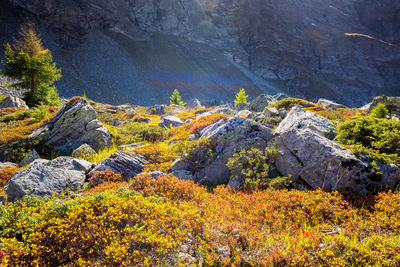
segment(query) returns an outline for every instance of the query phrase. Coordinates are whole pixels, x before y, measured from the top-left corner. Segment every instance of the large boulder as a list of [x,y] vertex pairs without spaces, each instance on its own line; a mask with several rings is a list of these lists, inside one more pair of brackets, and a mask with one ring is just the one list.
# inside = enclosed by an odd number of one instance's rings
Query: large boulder
[[398,117],[400,117],[400,97],[393,97],[383,96],[379,96],[374,98],[370,106],[369,107],[369,112],[371,112],[374,107],[379,103],[381,103],[385,104],[385,105],[388,110],[390,114],[395,115]]
[[73,99],[64,106],[51,120],[48,124],[35,130],[30,136],[30,138],[40,140],[47,145],[54,148],[54,150],[66,153],[71,153],[83,144],[89,144],[93,149],[98,150],[107,146],[111,143],[112,137],[110,133],[97,118],[96,112],[83,97],[78,99]]
[[[204,167],[200,166],[200,168],[195,168],[194,176],[195,180],[204,183],[214,185],[229,184],[233,184],[231,180],[231,173],[229,169],[226,165],[231,157],[235,154],[240,152],[241,150],[246,149],[256,148],[262,151],[267,147],[267,141],[261,138],[258,137],[254,138],[247,139],[237,142],[233,142],[231,145],[220,151],[216,151],[212,156],[210,161],[206,159]],[[235,184],[235,188],[239,187],[242,184]],[[237,182],[241,183],[244,181],[239,181]]]
[[225,117],[217,122],[205,128],[200,132],[200,137],[207,138],[217,145],[217,148],[221,149],[246,139],[250,139],[258,137],[265,140],[270,140],[273,136],[273,132],[271,128],[262,125],[252,120],[240,117]]
[[281,174],[286,176],[291,175],[291,180],[296,184],[305,184],[314,189],[319,187],[328,190],[346,189],[361,192],[366,192],[371,188],[393,186],[398,182],[398,169],[393,165],[381,165],[382,175],[367,161],[357,158],[351,151],[324,137],[308,129],[299,130],[294,128],[283,132],[274,139],[275,144],[279,151],[276,163],[276,167]]
[[195,98],[191,100],[187,103],[186,108],[190,109],[201,108],[203,107],[200,101],[196,98]]
[[117,151],[92,170],[91,174],[92,176],[93,172],[104,171],[108,169],[116,173],[120,173],[126,181],[136,176],[141,173],[144,168],[144,165],[148,164],[145,158],[139,154],[134,152]]
[[273,133],[272,129],[264,126],[251,120],[240,117],[234,117],[232,118],[224,118],[214,124],[207,127],[200,132],[200,136],[210,140],[210,146],[201,147],[191,153],[190,158],[180,159],[174,162],[172,169],[172,173],[180,178],[194,180],[197,182],[209,184],[213,185],[228,184],[231,176],[230,171],[226,165],[228,161],[234,154],[239,152],[243,149],[248,149],[255,147],[264,150],[268,143],[273,137]]
[[329,139],[333,140],[336,136],[335,130],[336,128],[334,124],[333,124],[327,119],[317,114],[310,111],[305,111],[298,106],[294,106],[291,110],[287,115],[283,121],[281,122],[276,130],[276,134],[281,134],[290,130],[295,129],[301,130],[304,129],[308,129],[321,135]]
[[274,100],[272,96],[264,94],[260,95],[253,100],[247,108],[252,111],[258,112],[262,112],[266,106],[267,106],[271,103],[275,101]]
[[263,114],[267,117],[281,117],[281,115],[280,111],[273,107],[269,108],[265,108],[263,112]]
[[235,106],[235,110],[239,111],[246,110],[249,108],[249,103],[239,103]]
[[321,98],[321,99],[318,100],[317,104],[326,109],[335,110],[339,108],[347,108],[344,105],[333,102],[333,101]]
[[184,124],[178,117],[172,116],[167,116],[162,119],[162,122],[159,123],[160,128],[161,127],[165,127],[169,128],[172,127],[176,127],[180,126]]
[[165,110],[167,106],[163,104],[164,105],[155,105],[151,107],[149,107],[147,111],[145,112],[149,114],[160,115],[165,114]]
[[27,195],[49,196],[53,194],[58,194],[64,192],[68,189],[75,190],[84,185],[86,175],[92,167],[91,163],[81,159],[77,159],[69,157],[60,157],[53,160],[38,159],[33,162],[28,169],[24,169],[14,174],[12,178],[7,184],[5,188],[9,201],[15,200]]
[[19,108],[21,107],[27,109],[29,108],[26,104],[21,98],[14,96],[9,96],[4,99],[4,100],[0,102],[0,109],[2,108],[15,107]]

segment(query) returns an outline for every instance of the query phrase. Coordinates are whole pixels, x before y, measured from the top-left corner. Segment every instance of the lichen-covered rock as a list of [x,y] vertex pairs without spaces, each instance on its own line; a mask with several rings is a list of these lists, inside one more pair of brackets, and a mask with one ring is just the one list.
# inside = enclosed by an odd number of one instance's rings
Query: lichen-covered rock
[[254,147],[264,150],[268,143],[273,137],[273,133],[272,129],[264,126],[251,120],[240,117],[234,117],[232,118],[225,118],[206,128],[200,133],[201,137],[210,139],[210,146],[201,147],[192,152],[190,158],[176,160],[173,165],[171,171],[174,175],[182,179],[195,180],[196,182],[215,185],[228,184],[230,180],[230,171],[226,165],[228,161],[234,154],[239,152],[244,148],[248,149]]
[[111,143],[112,137],[110,133],[97,118],[96,112],[83,97],[69,102],[54,116],[48,124],[35,130],[30,136],[30,138],[40,140],[45,144],[54,148],[54,150],[66,153],[71,153],[83,144],[89,144],[93,149],[98,150],[107,146]]
[[146,112],[149,114],[160,115],[166,114],[165,113],[166,105],[155,105],[152,107],[148,108]]
[[279,111],[275,108],[268,108],[268,107],[264,109],[263,114],[267,117],[280,117],[281,115]]
[[262,112],[265,108],[267,106],[271,103],[275,101],[274,100],[272,96],[264,94],[260,95],[253,100],[248,107],[249,110],[257,112]]
[[317,104],[326,109],[335,110],[339,108],[345,108],[347,107],[341,104],[336,103],[330,100],[321,98],[321,99],[318,100]]
[[168,128],[172,127],[176,127],[180,126],[184,124],[178,117],[172,116],[167,116],[163,118],[161,123],[159,123],[159,126],[162,127],[168,127]]
[[[218,149],[214,152],[210,160],[206,156],[203,165],[194,166],[194,176],[196,181],[203,183],[214,185],[228,184],[231,179],[231,173],[229,169],[226,165],[231,157],[236,153],[238,153],[243,149],[258,148],[256,149],[264,150],[267,145],[267,141],[258,137],[254,137],[256,138],[251,138],[233,142],[228,146],[222,150]],[[242,181],[238,181],[240,185],[244,182]]]
[[29,152],[19,164],[20,167],[22,167],[32,163],[33,162],[37,159],[40,159],[40,157],[38,153],[34,149],[30,152]]
[[[375,169],[367,162],[356,157],[351,151],[324,137],[308,129],[298,130],[296,128],[283,132],[274,139],[275,144],[279,151],[276,163],[277,169],[281,174],[286,176],[291,175],[291,180],[295,183],[305,184],[314,189],[319,187],[328,190],[346,189],[366,193],[371,186],[381,186],[392,185],[399,181],[394,178],[397,170],[391,169],[394,166],[381,166],[384,172],[382,178],[377,174]],[[388,171],[383,169],[390,167]],[[376,179],[377,176],[381,178]]]
[[75,190],[83,185],[86,178],[86,175],[92,167],[92,163],[80,159],[76,159],[69,157],[60,157],[50,161],[42,159],[35,160],[28,169],[24,169],[14,174],[11,180],[7,184],[5,188],[9,201],[15,200],[27,195],[49,196],[53,194],[58,194],[64,192],[68,189]]
[[96,153],[96,152],[90,145],[86,144],[82,144],[81,146],[76,149],[72,152],[72,157],[79,158],[83,158],[85,159],[90,158],[90,157],[95,155]]
[[215,123],[207,127],[200,132],[200,136],[206,138],[210,139],[213,143],[217,144],[217,147],[222,148],[243,140],[248,139],[254,138],[258,137],[267,141],[272,139],[273,133],[272,129],[270,128],[248,119],[240,117],[226,117]]
[[127,182],[129,179],[134,177],[141,173],[144,168],[144,165],[148,164],[145,158],[139,154],[134,152],[116,151],[118,152],[113,153],[110,157],[106,159],[91,171],[90,176],[95,172],[100,171],[104,171],[108,169],[116,173],[120,173]]
[[285,109],[284,108],[280,108],[282,109],[279,109],[279,113],[281,118],[284,119],[287,115],[287,113]]
[[21,98],[14,96],[9,96],[4,99],[4,100],[0,102],[0,109],[3,108],[13,107],[22,108],[28,109],[29,108],[26,104]]
[[235,110],[236,110],[240,111],[249,109],[249,103],[239,103],[235,106]]
[[336,135],[335,131],[336,127],[327,119],[315,113],[309,111],[305,111],[298,106],[294,106],[291,110],[287,115],[284,120],[280,123],[275,133],[277,134],[281,134],[285,132],[290,131],[293,129],[297,129],[299,130],[304,129],[308,129],[321,135],[329,139],[333,140]]

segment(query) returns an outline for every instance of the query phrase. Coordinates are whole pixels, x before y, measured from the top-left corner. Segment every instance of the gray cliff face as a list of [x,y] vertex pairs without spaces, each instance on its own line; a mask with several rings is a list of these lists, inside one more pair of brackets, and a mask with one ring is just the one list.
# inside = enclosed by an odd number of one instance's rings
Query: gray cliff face
[[[359,106],[378,94],[396,95],[400,92],[400,26],[400,2],[393,0],[374,1],[370,0],[351,1],[345,0],[291,0],[287,1],[265,0],[91,0],[84,1],[50,0],[35,1],[21,0],[0,0],[0,17],[8,26],[0,26],[0,42],[10,41],[24,17],[31,17],[38,25],[46,46],[52,50],[56,61],[63,69],[64,78],[57,84],[63,96],[71,96],[85,92],[89,97],[115,103],[123,101],[147,105],[166,101],[174,88],[179,88],[184,98],[231,100],[239,88],[244,87],[252,97],[264,92],[272,94],[280,90],[290,95],[316,99],[322,97],[351,106]],[[347,33],[364,35],[346,35]]]

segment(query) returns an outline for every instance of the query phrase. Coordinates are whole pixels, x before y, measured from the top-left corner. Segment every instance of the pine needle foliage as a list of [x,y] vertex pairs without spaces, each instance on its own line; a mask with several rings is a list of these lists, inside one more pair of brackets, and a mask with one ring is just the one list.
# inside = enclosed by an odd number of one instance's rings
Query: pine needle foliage
[[27,20],[21,27],[19,32],[20,38],[13,41],[11,46],[8,42],[5,47],[5,58],[2,62],[4,66],[3,74],[11,77],[20,79],[22,81],[11,86],[29,89],[24,95],[24,99],[29,106],[35,106],[42,102],[49,105],[59,105],[59,97],[56,88],[51,85],[61,78],[61,69],[57,67],[53,60],[51,52],[43,47],[42,41],[35,31],[35,27],[33,23]]
[[235,107],[239,104],[248,104],[247,97],[248,99],[248,95],[246,95],[246,93],[243,87],[238,93],[237,93],[235,101],[234,99]]
[[170,98],[170,104],[174,104],[179,106],[183,106],[182,107],[186,105],[186,103],[181,100],[181,97],[178,90],[176,89],[175,89],[172,94]]

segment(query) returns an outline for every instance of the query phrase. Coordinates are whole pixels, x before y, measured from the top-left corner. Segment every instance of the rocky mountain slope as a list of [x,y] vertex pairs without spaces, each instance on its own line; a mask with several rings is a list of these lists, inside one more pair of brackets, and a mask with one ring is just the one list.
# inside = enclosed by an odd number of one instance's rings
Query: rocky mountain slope
[[152,0],[109,0],[69,1],[63,0],[49,1],[1,0],[0,11],[0,42],[10,41],[25,17],[29,17],[37,23],[47,46],[52,50],[56,61],[63,69],[64,78],[58,84],[61,94],[68,97],[86,92],[91,98],[113,103],[128,102],[147,105],[165,101],[175,87],[180,89],[184,98],[196,96],[202,99],[230,100],[240,87],[245,87],[252,97],[264,92],[273,93],[281,90],[289,95],[306,97],[310,99],[325,97],[350,106],[359,106],[378,94],[394,95],[400,91],[400,11],[400,2],[392,0],[375,1],[365,0],[354,1],[340,0],[293,0],[285,1],[263,0]]

